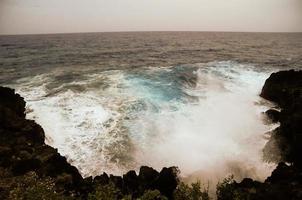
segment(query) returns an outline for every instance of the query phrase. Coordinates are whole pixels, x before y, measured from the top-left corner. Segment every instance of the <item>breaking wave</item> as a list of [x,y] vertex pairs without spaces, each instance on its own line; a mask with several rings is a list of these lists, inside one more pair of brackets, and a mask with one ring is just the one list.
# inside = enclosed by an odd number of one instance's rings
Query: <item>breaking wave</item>
[[36,120],[45,130],[48,144],[54,147],[72,163],[85,176],[100,174],[104,171],[115,174],[120,174],[130,169],[136,169],[143,164],[159,169],[165,166],[178,166],[183,177],[192,177],[216,181],[223,178],[228,174],[234,174],[236,178],[251,177],[260,180],[265,177],[271,172],[272,166],[264,162],[262,158],[262,149],[266,141],[264,134],[272,128],[264,123],[262,113],[267,107],[268,102],[261,99],[258,95],[265,80],[272,71],[260,70],[250,65],[245,65],[230,61],[168,67],[148,68],[149,67],[131,70],[115,70],[101,71],[77,76],[61,71],[55,70],[50,73],[37,76],[30,79],[26,78],[20,79],[14,86],[28,103],[28,118]]

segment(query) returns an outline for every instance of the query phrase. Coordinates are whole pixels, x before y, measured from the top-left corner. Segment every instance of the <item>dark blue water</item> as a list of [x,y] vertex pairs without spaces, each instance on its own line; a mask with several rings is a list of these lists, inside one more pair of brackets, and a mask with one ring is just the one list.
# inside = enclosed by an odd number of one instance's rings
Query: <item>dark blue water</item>
[[81,70],[90,71],[95,71],[113,69],[125,69],[152,66],[173,66],[181,64],[203,63],[217,61],[233,60],[242,63],[251,63],[259,65],[260,67],[267,66],[280,67],[285,68],[289,67],[294,68],[301,67],[302,61],[302,33],[235,33],[179,32],[145,32],[143,33],[98,33],[76,34],[38,35],[12,36],[0,36],[0,83],[5,83],[16,80],[17,78],[34,75],[47,72],[56,68],[63,69],[67,71],[71,71],[70,77],[81,75]]

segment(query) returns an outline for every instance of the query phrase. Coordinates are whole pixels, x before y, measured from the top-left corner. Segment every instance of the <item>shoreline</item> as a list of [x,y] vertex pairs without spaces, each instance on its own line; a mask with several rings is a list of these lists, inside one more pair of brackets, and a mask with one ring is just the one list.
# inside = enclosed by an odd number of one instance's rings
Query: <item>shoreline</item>
[[[41,184],[42,191],[48,195],[52,194],[59,198],[74,198],[87,199],[101,191],[109,197],[113,188],[113,197],[120,199],[130,195],[132,199],[140,197],[149,191],[160,191],[154,197],[164,196],[170,199],[176,199],[173,195],[180,184],[177,167],[164,168],[159,172],[147,166],[141,167],[138,175],[132,170],[122,176],[115,176],[104,173],[100,176],[83,178],[75,167],[71,166],[56,150],[44,143],[45,137],[43,129],[33,121],[25,119],[25,100],[12,89],[0,87],[0,113],[0,153],[1,157],[0,164],[1,173],[0,196],[3,200],[11,197],[13,191],[21,195],[31,190],[23,186],[18,186],[17,181],[36,180]],[[298,199],[302,197],[302,181],[299,174],[302,170],[302,160],[299,156],[301,138],[298,131],[301,130],[302,106],[301,107],[302,71],[291,70],[274,73],[266,80],[260,96],[276,103],[280,106],[281,112],[271,109],[265,113],[274,121],[279,121],[281,125],[274,130],[264,150],[267,155],[272,155],[269,149],[277,148],[281,149],[286,146],[280,157],[274,157],[269,161],[280,162],[277,167],[263,183],[245,177],[242,182],[238,183],[231,179],[227,182],[221,184],[217,191],[217,198],[223,200],[233,199],[239,195],[240,199],[267,199],[272,198],[281,199],[290,195],[290,199]],[[292,187],[292,182],[296,183]],[[284,164],[286,162],[292,165]]]

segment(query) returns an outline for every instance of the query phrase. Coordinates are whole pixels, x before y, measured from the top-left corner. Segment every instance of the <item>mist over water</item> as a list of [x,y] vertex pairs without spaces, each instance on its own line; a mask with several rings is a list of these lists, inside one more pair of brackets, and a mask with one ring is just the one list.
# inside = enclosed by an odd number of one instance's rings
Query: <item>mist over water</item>
[[178,66],[144,68],[133,70],[113,70],[95,74],[87,74],[79,80],[72,79],[62,84],[56,84],[56,78],[64,76],[64,72],[58,70],[29,79],[20,79],[15,86],[28,103],[28,118],[36,120],[45,129],[48,144],[55,147],[85,176],[94,176],[104,172],[116,174],[121,174],[131,169],[138,169],[142,165],[148,165],[159,170],[166,166],[178,166],[181,172],[181,176],[189,180],[200,179],[205,182],[209,181],[213,184],[230,174],[234,174],[235,178],[251,177],[261,180],[271,173],[272,166],[264,162],[262,156],[262,149],[266,141],[264,134],[272,128],[264,123],[262,113],[267,107],[268,103],[258,96],[265,79],[269,76],[269,72],[264,70],[260,71],[253,66],[229,61],[200,64],[182,65]]

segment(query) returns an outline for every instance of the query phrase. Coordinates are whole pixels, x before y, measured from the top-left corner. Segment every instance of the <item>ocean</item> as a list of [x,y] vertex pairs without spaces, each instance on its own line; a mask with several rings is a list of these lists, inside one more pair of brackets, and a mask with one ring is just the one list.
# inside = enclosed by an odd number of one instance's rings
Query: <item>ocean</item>
[[302,33],[234,33],[200,32],[132,32],[128,33],[93,33],[38,35],[0,36],[0,84],[14,88],[24,97],[27,103],[27,118],[37,121],[46,132],[46,143],[56,148],[72,164],[77,167],[83,176],[95,176],[104,172],[120,175],[131,169],[137,170],[141,165],[147,165],[159,170],[163,167],[177,166],[183,178],[216,182],[233,173],[237,180],[247,176],[261,181],[271,173],[275,163],[267,163],[261,152],[268,138],[266,133],[278,125],[269,123],[262,112],[275,105],[259,97],[262,86],[272,72],[285,69],[302,69]]

